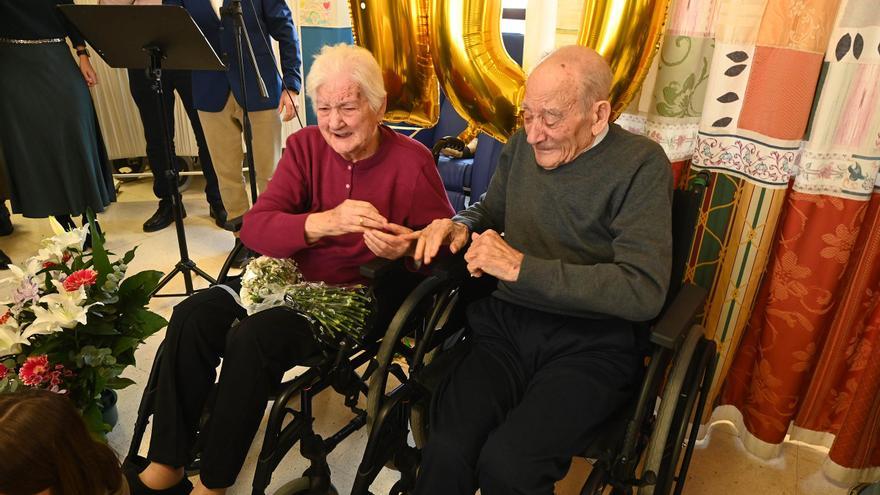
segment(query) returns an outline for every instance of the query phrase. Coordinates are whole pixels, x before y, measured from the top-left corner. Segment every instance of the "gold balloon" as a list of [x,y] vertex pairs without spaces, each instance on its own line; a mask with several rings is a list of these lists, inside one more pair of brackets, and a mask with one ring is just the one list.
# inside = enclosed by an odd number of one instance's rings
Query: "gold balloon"
[[387,99],[385,120],[393,122],[406,122],[423,127],[433,126],[439,118],[439,90],[430,52],[428,36],[427,0],[349,0],[349,5],[355,43],[369,50],[374,56],[383,72]]
[[524,90],[524,73],[507,53],[502,42],[500,27],[501,11],[501,0],[430,0],[429,35],[434,67],[443,89],[456,111],[468,121],[468,128],[461,136],[463,140],[468,141],[481,131],[505,143],[517,127],[519,108]]
[[610,63],[613,75],[610,99],[612,106],[612,120],[616,119],[634,97],[642,84],[660,44],[669,6],[670,0],[586,0],[577,44],[595,49],[599,53]]

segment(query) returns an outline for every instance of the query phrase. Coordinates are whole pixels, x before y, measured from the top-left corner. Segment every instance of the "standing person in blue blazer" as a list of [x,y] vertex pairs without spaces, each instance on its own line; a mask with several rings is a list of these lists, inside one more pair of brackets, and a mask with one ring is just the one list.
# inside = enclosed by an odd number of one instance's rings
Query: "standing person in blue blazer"
[[[179,5],[186,8],[216,52],[227,67],[228,71],[192,71],[194,106],[198,111],[218,179],[220,191],[228,216],[227,225],[235,232],[240,227],[241,217],[250,208],[242,171],[243,154],[242,144],[244,95],[253,131],[253,149],[258,191],[263,192],[279,160],[282,146],[281,123],[293,117],[302,82],[299,39],[290,10],[284,0],[242,0],[243,17],[257,61],[257,65],[268,90],[268,98],[261,97],[254,68],[244,47],[245,92],[241,87],[236,53],[234,21],[230,16],[221,16],[220,9],[229,5],[231,0],[163,0],[164,4]],[[278,76],[269,36],[278,41],[282,76]]]

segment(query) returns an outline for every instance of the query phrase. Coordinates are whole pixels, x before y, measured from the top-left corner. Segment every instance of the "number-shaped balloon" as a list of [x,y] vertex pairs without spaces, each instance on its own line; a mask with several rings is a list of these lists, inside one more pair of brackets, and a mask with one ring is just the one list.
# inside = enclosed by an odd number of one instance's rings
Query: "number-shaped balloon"
[[368,49],[377,60],[383,72],[387,97],[386,120],[394,122],[407,122],[424,127],[434,126],[439,118],[439,89],[430,52],[428,33],[427,0],[349,0],[355,43]]

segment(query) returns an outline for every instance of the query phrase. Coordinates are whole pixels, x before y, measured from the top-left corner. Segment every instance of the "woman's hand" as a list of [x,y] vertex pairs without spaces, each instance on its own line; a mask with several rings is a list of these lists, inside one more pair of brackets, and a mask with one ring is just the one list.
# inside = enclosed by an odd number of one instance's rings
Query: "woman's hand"
[[374,229],[367,229],[364,233],[364,240],[367,247],[378,257],[393,260],[400,258],[407,255],[412,255],[414,250],[415,241],[402,237],[406,234],[413,232],[411,228],[391,223],[388,223],[385,231]]
[[90,58],[86,55],[79,55],[79,64],[80,70],[88,87],[94,87],[98,82],[96,74],[90,62]]
[[348,199],[333,209],[309,215],[306,219],[305,226],[306,242],[313,243],[323,237],[340,235],[349,233],[364,232],[368,229],[375,229],[386,230],[389,224],[386,218],[369,202]]

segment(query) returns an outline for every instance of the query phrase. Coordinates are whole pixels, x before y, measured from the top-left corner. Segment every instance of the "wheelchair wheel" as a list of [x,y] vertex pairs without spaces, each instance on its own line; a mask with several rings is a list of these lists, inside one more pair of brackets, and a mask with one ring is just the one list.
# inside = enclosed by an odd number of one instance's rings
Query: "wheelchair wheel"
[[311,491],[310,487],[311,483],[310,478],[306,477],[302,477],[293,480],[281,486],[273,495],[338,495],[338,490],[331,484],[327,492],[321,493]]
[[[646,473],[650,471],[658,475],[663,461],[663,456],[670,430],[672,426],[677,404],[698,343],[703,338],[704,328],[699,325],[693,325],[674,358],[674,363],[662,393],[660,405],[646,451],[642,472]],[[638,489],[638,495],[653,495],[658,485],[646,485]]]
[[424,334],[442,324],[443,320],[449,314],[447,307],[455,302],[455,291],[448,291],[446,283],[438,278],[431,277],[422,282],[406,299],[394,317],[384,337],[376,358],[378,366],[370,377],[367,398],[367,429],[371,432],[376,417],[383,403],[389,398],[388,385],[388,375],[393,374],[402,382],[408,378],[409,369],[405,370],[393,360],[396,354],[403,354],[410,369],[419,364],[411,361],[415,348],[409,348],[402,343],[402,338],[414,333]]
[[680,494],[683,488],[699,429],[700,420],[703,414],[714,372],[716,359],[716,343],[703,337],[698,343],[696,351],[688,371],[682,391],[678,398],[672,422],[672,428],[665,444],[662,463],[657,474],[657,483],[655,492]]

